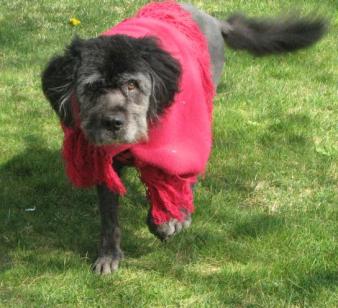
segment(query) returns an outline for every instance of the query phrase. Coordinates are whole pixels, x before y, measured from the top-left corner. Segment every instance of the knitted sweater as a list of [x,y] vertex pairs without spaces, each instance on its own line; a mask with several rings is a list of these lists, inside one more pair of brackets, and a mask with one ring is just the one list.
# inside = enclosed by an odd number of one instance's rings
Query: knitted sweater
[[126,192],[124,185],[112,166],[112,162],[127,151],[133,158],[133,163],[138,170],[142,181],[146,185],[148,197],[151,204],[151,212],[153,220],[156,224],[162,224],[172,218],[183,220],[185,216],[181,211],[191,213],[194,209],[191,185],[196,181],[197,176],[204,172],[210,152],[212,139],[211,130],[212,102],[214,95],[214,88],[211,77],[210,58],[206,39],[189,13],[174,1],[151,3],[140,9],[136,15],[120,23],[102,34],[106,36],[121,34],[137,38],[147,36],[157,37],[161,47],[179,61],[182,68],[182,74],[180,84],[180,92],[176,95],[172,104],[154,125],[150,127],[148,141],[135,144],[98,146],[88,143],[78,124],[74,127],[67,127],[63,125],[64,135],[63,155],[68,176],[74,185],[81,187],[88,187],[99,184],[106,184],[109,189],[122,195]]

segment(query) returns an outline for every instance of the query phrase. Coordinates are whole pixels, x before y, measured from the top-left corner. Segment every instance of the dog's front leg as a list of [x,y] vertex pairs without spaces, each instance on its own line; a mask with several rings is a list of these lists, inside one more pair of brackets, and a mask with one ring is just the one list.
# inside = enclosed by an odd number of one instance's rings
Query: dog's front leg
[[101,218],[101,235],[98,258],[94,264],[94,269],[97,274],[110,274],[118,269],[119,261],[123,256],[120,246],[121,233],[118,224],[118,195],[112,192],[104,185],[98,185],[97,188],[99,202],[99,206]]

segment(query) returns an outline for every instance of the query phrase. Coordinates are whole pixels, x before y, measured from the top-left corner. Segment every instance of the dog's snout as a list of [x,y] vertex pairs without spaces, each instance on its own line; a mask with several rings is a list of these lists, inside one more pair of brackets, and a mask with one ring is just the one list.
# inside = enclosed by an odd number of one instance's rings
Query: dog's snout
[[114,131],[116,131],[120,130],[123,126],[125,122],[125,117],[123,113],[119,113],[117,114],[106,116],[103,120],[103,125],[106,129]]

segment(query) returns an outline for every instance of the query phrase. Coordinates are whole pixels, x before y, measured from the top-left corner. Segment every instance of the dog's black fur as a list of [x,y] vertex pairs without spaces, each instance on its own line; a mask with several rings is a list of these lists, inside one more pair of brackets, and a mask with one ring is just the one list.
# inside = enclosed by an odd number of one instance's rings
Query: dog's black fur
[[94,100],[106,90],[118,88],[121,86],[121,75],[127,73],[131,73],[141,72],[150,76],[152,82],[153,92],[150,98],[150,105],[147,113],[149,120],[155,119],[160,116],[167,107],[172,103],[174,95],[178,92],[179,88],[178,84],[181,71],[181,67],[178,61],[172,57],[169,53],[160,48],[156,38],[148,37],[137,39],[123,35],[117,35],[112,37],[108,37],[102,36],[97,38],[86,40],[75,38],[67,48],[62,56],[56,56],[52,58],[44,71],[42,75],[42,88],[45,95],[60,118],[63,123],[69,126],[73,124],[70,100],[72,93],[76,92],[77,84],[79,77],[79,69],[82,64],[85,68],[82,72],[83,75],[88,75],[97,70],[101,73],[102,79],[88,85],[85,90],[85,95],[89,96]]
[[[75,124],[72,116],[71,97],[74,93],[79,103],[81,126],[91,141],[98,144],[116,143],[120,142],[129,143],[136,142],[145,137],[147,133],[148,123],[157,119],[172,103],[174,95],[178,92],[181,70],[180,64],[172,56],[162,49],[155,38],[133,38],[121,35],[101,37],[87,40],[75,39],[61,56],[53,57],[42,74],[42,88],[51,105],[64,124],[70,126]],[[241,15],[234,15],[224,22],[218,20],[190,5],[181,5],[190,12],[207,39],[212,65],[212,76],[216,87],[220,80],[224,62],[224,41],[234,49],[244,49],[257,56],[292,51],[309,46],[318,40],[326,32],[326,23],[322,19],[294,18],[275,20],[265,20],[249,19]],[[109,273],[117,269],[119,260],[123,257],[120,247],[120,231],[117,218],[117,197],[102,184],[97,187],[102,225],[101,240],[98,258],[94,266],[97,273]],[[165,239],[190,225],[191,217],[187,214],[185,222],[179,222],[174,219],[157,227],[148,216],[148,223],[150,230],[161,239]],[[114,168],[118,171],[122,168],[121,164],[114,162]],[[130,133],[135,130],[141,133]],[[126,127],[132,127],[129,131]]]
[[[225,40],[228,46],[234,49],[245,50],[256,56],[262,56],[270,54],[278,54],[288,52],[292,52],[309,46],[321,38],[326,31],[327,27],[326,23],[322,18],[301,17],[294,15],[275,20],[271,19],[262,19],[262,20],[250,18],[240,14],[235,14],[228,18],[222,32]],[[231,25],[231,31],[229,31],[228,25]]]

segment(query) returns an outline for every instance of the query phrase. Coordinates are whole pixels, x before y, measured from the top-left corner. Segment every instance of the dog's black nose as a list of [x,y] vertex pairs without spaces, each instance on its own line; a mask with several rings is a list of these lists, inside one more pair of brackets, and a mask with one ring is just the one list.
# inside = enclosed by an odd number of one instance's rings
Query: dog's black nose
[[103,120],[103,125],[106,129],[114,131],[117,131],[121,129],[125,122],[125,116],[121,113],[113,115],[105,116]]

